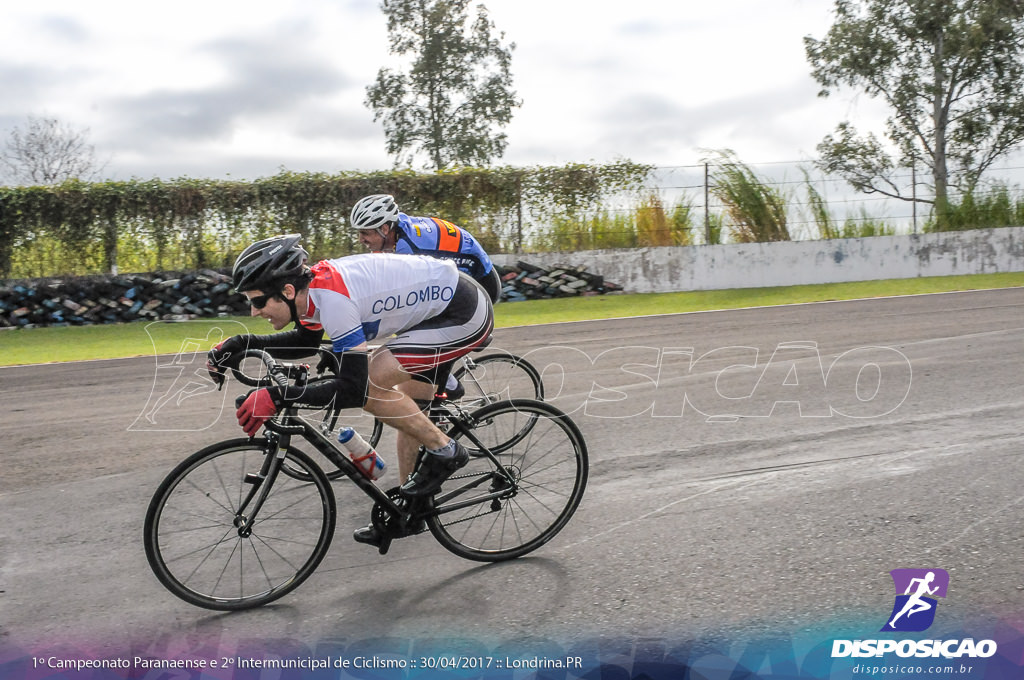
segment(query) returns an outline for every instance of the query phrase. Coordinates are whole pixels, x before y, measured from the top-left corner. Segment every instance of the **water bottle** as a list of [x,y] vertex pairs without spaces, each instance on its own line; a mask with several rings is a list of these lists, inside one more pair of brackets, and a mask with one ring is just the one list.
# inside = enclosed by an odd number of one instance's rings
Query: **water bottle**
[[364,440],[353,428],[344,427],[339,430],[338,440],[348,452],[353,463],[370,479],[376,481],[386,472],[386,464],[369,443]]

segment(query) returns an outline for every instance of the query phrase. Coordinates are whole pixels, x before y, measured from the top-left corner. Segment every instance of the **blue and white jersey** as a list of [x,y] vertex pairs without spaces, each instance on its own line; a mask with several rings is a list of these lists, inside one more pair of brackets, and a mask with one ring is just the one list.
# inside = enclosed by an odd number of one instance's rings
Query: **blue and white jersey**
[[493,265],[487,254],[474,237],[465,230],[449,222],[436,218],[410,216],[399,212],[397,240],[394,252],[404,254],[418,254],[453,261],[459,270],[480,281],[492,271]]

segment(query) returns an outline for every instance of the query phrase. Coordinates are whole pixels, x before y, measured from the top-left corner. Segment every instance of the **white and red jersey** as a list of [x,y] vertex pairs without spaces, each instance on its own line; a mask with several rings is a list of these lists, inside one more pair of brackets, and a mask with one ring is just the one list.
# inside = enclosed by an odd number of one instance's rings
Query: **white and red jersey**
[[460,276],[454,262],[429,257],[391,254],[364,254],[322,261],[311,267],[314,277],[308,288],[308,309],[301,322],[304,326],[315,329],[319,326],[332,341],[334,351],[341,352],[378,338],[383,339],[414,326],[443,312],[453,297]]

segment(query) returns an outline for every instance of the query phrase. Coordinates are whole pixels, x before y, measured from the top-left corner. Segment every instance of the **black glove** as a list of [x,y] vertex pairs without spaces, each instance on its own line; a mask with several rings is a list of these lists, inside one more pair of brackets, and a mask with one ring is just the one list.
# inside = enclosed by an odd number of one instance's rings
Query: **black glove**
[[324,350],[319,353],[320,359],[316,367],[316,372],[317,376],[322,376],[328,373],[335,375],[339,374],[340,366],[340,355]]
[[227,338],[219,343],[208,352],[206,367],[212,380],[218,387],[222,386],[225,380],[225,372],[227,368],[236,368],[240,364],[241,354],[247,349],[248,343],[245,336],[238,335]]

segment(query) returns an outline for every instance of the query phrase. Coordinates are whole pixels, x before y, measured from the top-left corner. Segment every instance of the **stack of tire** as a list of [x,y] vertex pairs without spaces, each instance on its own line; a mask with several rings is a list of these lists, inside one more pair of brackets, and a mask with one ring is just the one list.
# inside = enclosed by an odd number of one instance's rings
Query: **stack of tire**
[[0,283],[0,328],[100,324],[153,320],[170,321],[247,314],[249,310],[243,298],[232,291],[229,275],[213,270],[204,270],[199,272],[74,278]]
[[587,272],[585,268],[568,265],[557,265],[549,270],[520,260],[513,266],[497,267],[503,283],[502,299],[511,302],[528,300],[600,295],[622,291],[622,286],[605,280],[603,276]]
[[[119,323],[135,321],[175,321],[250,314],[245,298],[232,290],[230,276],[225,272],[207,269],[197,272],[171,272],[132,275],[79,277],[17,281],[0,281],[0,329]],[[502,299],[509,301],[599,295],[620,292],[623,288],[579,267],[560,265],[549,270],[524,262],[518,262],[513,266],[497,267],[503,282]]]

